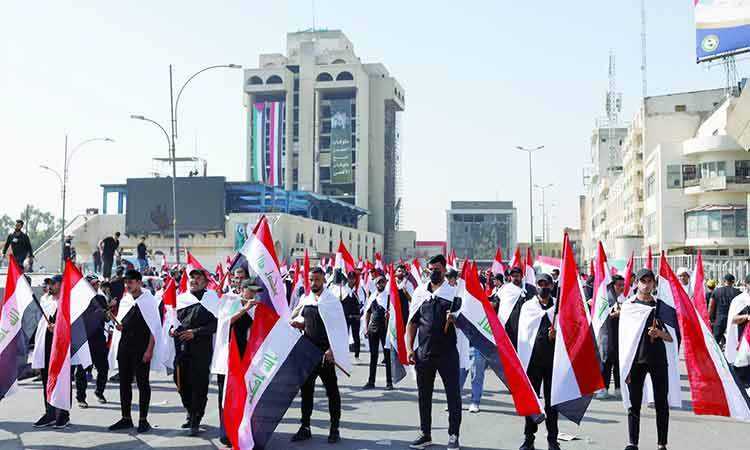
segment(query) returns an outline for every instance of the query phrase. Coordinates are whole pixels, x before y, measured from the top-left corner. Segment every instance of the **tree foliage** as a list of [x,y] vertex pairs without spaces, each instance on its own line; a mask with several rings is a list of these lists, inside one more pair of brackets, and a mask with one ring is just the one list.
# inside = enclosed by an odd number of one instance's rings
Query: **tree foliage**
[[[24,232],[28,235],[34,250],[36,250],[56,233],[60,231],[60,226],[59,222],[51,213],[39,210],[32,205],[27,205],[19,218],[24,221]],[[2,219],[0,219],[0,224],[3,224]]]

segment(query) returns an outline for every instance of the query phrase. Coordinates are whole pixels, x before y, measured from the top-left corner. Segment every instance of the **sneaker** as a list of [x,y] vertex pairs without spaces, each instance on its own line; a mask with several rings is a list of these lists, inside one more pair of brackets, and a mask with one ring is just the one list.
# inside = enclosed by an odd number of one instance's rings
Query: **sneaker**
[[224,436],[219,439],[219,440],[221,444],[225,446],[230,447],[232,446],[231,442],[228,437]]
[[534,437],[532,436],[527,436],[524,441],[522,445],[519,449],[520,450],[536,450],[534,444]]
[[58,429],[63,429],[69,426],[70,424],[70,420],[69,416],[65,415],[61,415],[59,416],[58,416],[53,426],[53,428]]
[[367,382],[362,388],[364,390],[370,390],[375,388],[375,387],[374,383]]
[[473,403],[471,404],[470,405],[468,411],[471,413],[479,413],[480,411],[479,405]]
[[622,399],[621,389],[615,389],[614,392],[614,396],[618,399]]
[[333,444],[339,442],[340,440],[340,433],[338,428],[331,428],[329,435],[327,440],[329,444]]
[[56,422],[55,418],[51,415],[47,414],[44,414],[40,419],[36,421],[33,425],[34,428],[40,428],[47,427],[52,425]]
[[627,450],[638,450],[638,446],[630,444],[624,449]]
[[385,390],[390,391],[394,390],[394,387],[392,383],[388,383],[385,388]]
[[102,393],[95,393],[95,396],[100,404],[106,404],[107,402],[106,398],[104,397]]
[[561,450],[561,448],[558,442],[556,441],[554,442],[549,442],[548,445],[548,450]]
[[310,428],[302,426],[291,438],[291,442],[297,442],[306,440],[311,439],[312,436]]
[[140,419],[139,422],[137,429],[138,433],[145,433],[151,430],[152,427],[146,419]]
[[109,381],[114,382],[119,382],[120,376],[119,378],[119,373],[118,373],[109,378]]
[[459,450],[460,448],[459,443],[459,439],[458,435],[450,435],[448,441],[447,450]]
[[427,447],[432,445],[431,437],[423,434],[422,434],[408,446],[413,449],[424,449]]
[[193,437],[197,436],[201,433],[200,424],[200,420],[201,422],[200,416],[193,416],[192,420],[191,420],[189,436]]
[[609,395],[607,390],[605,389],[603,389],[595,393],[594,398],[598,400],[605,400],[609,399]]
[[189,415],[188,417],[187,415],[186,420],[179,428],[186,429],[190,428],[191,424],[191,419]]
[[89,405],[88,404],[85,400],[79,400],[77,403],[79,408],[83,409],[87,409]]
[[131,418],[121,418],[119,421],[108,427],[109,431],[114,431],[130,429],[134,427],[134,425]]

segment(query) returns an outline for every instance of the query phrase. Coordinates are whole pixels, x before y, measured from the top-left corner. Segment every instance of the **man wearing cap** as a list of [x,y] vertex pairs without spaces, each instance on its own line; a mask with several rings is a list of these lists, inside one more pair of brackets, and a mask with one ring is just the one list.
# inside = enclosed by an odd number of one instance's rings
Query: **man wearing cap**
[[383,271],[379,270],[376,272],[375,285],[375,291],[371,293],[369,298],[365,307],[365,321],[366,331],[365,335],[368,340],[370,352],[369,379],[362,389],[371,389],[375,388],[375,382],[379,352],[379,349],[382,345],[385,362],[386,380],[386,390],[393,390],[390,362],[390,353],[389,349],[385,347],[385,343],[387,331],[387,322],[389,319],[389,311],[390,301],[389,292],[385,290],[387,283]]
[[[446,258],[442,255],[438,255],[429,260],[430,281],[414,290],[411,313],[406,331],[406,345],[408,360],[415,365],[417,381],[420,424],[420,436],[410,444],[410,448],[423,449],[432,445],[432,404],[435,379],[438,373],[441,377],[446,393],[449,414],[448,439],[448,450],[459,450],[459,435],[461,420],[461,406],[459,377],[460,367],[454,313],[460,309],[461,301],[454,286],[450,285],[446,278]],[[418,345],[415,349],[415,339],[418,335]]]
[[200,434],[200,423],[205,412],[210,378],[210,367],[212,359],[214,335],[217,329],[217,323],[219,299],[214,290],[207,290],[208,276],[202,269],[192,268],[189,273],[189,290],[177,296],[176,309],[179,325],[170,331],[175,346],[174,379],[184,407],[187,411],[187,419],[181,428],[189,428],[191,437]]
[[255,311],[254,306],[258,303],[255,299],[256,293],[263,290],[257,278],[243,280],[240,286],[240,295],[232,293],[227,293],[222,296],[219,309],[213,359],[211,366],[211,374],[217,374],[220,442],[225,445],[231,446],[224,427],[223,413],[225,377],[228,371],[229,345],[231,333],[235,332],[235,339],[240,350],[240,355],[244,354],[250,329]]
[[509,270],[510,279],[510,283],[505,283],[497,293],[498,301],[498,315],[501,322],[505,327],[511,341],[515,347],[518,334],[517,326],[521,308],[526,301],[532,298],[537,294],[536,289],[532,286],[526,285],[523,281],[523,270],[518,266],[514,266]]
[[147,419],[151,395],[150,370],[159,370],[159,359],[154,357],[160,351],[156,348],[161,334],[161,318],[157,301],[149,291],[142,288],[142,275],[138,270],[132,269],[126,272],[124,277],[127,293],[120,303],[115,322],[116,326],[112,339],[112,350],[110,354],[110,362],[113,368],[119,369],[119,387],[120,391],[121,419],[109,427],[109,431],[126,430],[134,427],[131,413],[133,392],[132,383],[135,378],[139,393],[139,420],[137,430],[141,434],[152,429]]
[[[552,295],[554,281],[550,275],[542,273],[537,278],[537,296],[523,303],[518,317],[517,332],[517,351],[531,383],[537,394],[541,394],[543,385],[545,408],[548,449],[553,450],[559,450],[558,435],[558,410],[551,406],[551,389],[555,347],[556,331],[554,327],[555,317],[555,304],[557,300]],[[525,438],[520,450],[534,450],[535,434],[538,430],[538,425],[531,417],[526,417],[524,432]]]
[[[670,404],[679,405],[679,351],[674,337],[677,324],[673,322],[675,317],[674,309],[654,296],[655,277],[652,271],[644,268],[636,272],[636,295],[623,303],[620,315],[620,325],[619,344],[620,376],[624,379],[623,390],[623,402],[628,414],[629,444],[625,450],[637,450],[639,445],[640,423],[640,414],[646,377],[650,376],[656,414],[657,444],[660,450],[666,449],[668,435],[669,409]],[[676,404],[672,398],[677,398]]]
[[61,291],[62,275],[55,275],[50,280],[48,287],[48,297],[41,304],[44,315],[40,320],[35,335],[35,345],[32,357],[32,369],[40,369],[43,387],[43,394],[45,409],[44,415],[32,425],[36,428],[52,426],[59,429],[67,427],[70,421],[69,411],[56,408],[49,404],[47,400],[47,387],[49,362],[53,337],[56,312]]
[[[93,365],[97,371],[95,395],[99,403],[103,404],[108,403],[103,395],[106,385],[109,367],[108,362],[107,339],[105,332],[105,326],[108,319],[105,314],[101,314],[101,320],[95,324],[97,329],[89,336],[88,343]],[[88,383],[88,376],[91,372],[91,367],[87,368],[80,366],[76,366],[75,372],[76,398],[79,407],[86,409],[88,406],[86,399],[86,391]],[[93,274],[86,275],[86,280],[98,294],[92,299],[92,305],[104,312],[108,311],[108,303],[106,298],[99,290],[100,281],[97,275]]]
[[722,286],[715,289],[711,295],[708,308],[710,320],[712,321],[713,331],[714,337],[719,345],[723,346],[725,342],[725,338],[724,334],[727,326],[729,311],[732,300],[736,297],[741,294],[740,290],[734,287],[735,277],[731,274],[725,274]]

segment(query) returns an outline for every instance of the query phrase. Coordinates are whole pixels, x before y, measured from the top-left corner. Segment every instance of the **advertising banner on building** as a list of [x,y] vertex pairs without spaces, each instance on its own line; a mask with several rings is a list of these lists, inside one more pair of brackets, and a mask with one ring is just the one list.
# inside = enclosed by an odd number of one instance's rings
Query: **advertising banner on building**
[[745,0],[695,0],[696,46],[697,63],[750,51],[750,3]]
[[276,101],[269,102],[257,102],[253,104],[251,119],[251,131],[252,135],[251,158],[252,164],[251,181],[279,187],[282,183],[282,175],[285,165],[283,159],[283,138],[282,140],[284,102]]
[[331,101],[331,142],[330,146],[331,152],[331,184],[349,184],[353,182],[352,159],[352,145],[351,138],[352,134],[351,119],[351,103],[349,99],[335,99]]

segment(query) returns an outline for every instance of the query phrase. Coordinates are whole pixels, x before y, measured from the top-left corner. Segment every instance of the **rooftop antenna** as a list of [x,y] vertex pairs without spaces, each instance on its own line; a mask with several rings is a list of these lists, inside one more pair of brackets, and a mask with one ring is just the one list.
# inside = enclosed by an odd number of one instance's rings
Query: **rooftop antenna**
[[315,17],[315,0],[311,0],[312,8],[312,25],[313,39],[315,39],[315,32],[316,28]]
[[609,58],[609,68],[608,73],[609,83],[609,87],[606,98],[606,107],[608,134],[608,147],[609,165],[608,169],[612,171],[618,171],[622,169],[621,162],[617,160],[620,152],[615,141],[614,131],[619,124],[619,117],[622,107],[622,94],[616,91],[616,60],[614,52],[610,49]]

